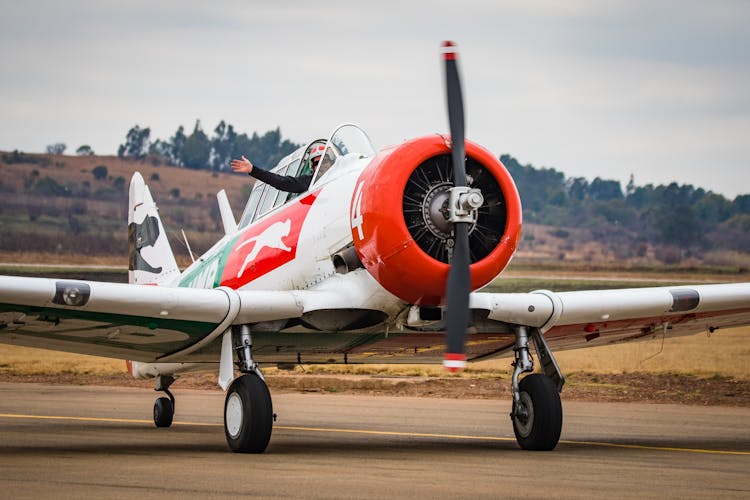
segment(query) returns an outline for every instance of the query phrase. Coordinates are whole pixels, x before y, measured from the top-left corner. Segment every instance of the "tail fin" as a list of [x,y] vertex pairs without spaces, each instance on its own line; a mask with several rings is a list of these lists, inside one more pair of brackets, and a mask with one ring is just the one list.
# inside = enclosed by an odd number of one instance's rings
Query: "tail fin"
[[139,172],[135,172],[131,180],[129,192],[128,234],[129,240],[129,283],[136,284],[166,284],[177,278],[180,274],[165,231],[149,189]]

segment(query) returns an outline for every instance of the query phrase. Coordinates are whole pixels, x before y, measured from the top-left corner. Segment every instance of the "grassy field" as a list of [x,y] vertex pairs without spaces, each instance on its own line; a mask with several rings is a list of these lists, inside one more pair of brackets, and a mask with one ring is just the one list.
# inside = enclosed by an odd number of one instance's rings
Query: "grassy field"
[[[709,336],[705,333],[665,340],[658,338],[636,343],[563,351],[555,354],[563,372],[622,373],[678,373],[709,377],[714,376],[728,376],[750,381],[750,327],[744,327],[717,331]],[[488,368],[507,363],[496,360],[487,362]]]
[[[642,342],[557,352],[556,357],[564,373],[653,374],[671,373],[706,377],[723,376],[750,381],[750,327],[720,330],[709,336],[703,333],[691,336],[665,340],[664,345],[659,338]],[[42,350],[0,344],[0,374],[12,375],[73,374],[105,375],[122,374],[125,370],[125,362],[118,360]],[[315,374],[327,373],[414,376],[445,376],[443,369],[437,365],[316,365],[304,367],[305,372]],[[511,376],[510,357],[471,364],[461,376],[474,378]]]
[[91,375],[111,375],[125,372],[126,368],[123,360],[82,355],[0,344],[0,374],[13,375],[39,375],[56,373],[61,374],[65,373]]
[[[563,373],[641,374],[680,374],[707,377],[719,376],[750,380],[750,327],[744,327],[717,331],[709,337],[705,333],[665,340],[662,347],[661,338],[641,342],[554,352]],[[446,376],[440,365],[356,365],[352,366],[332,365],[318,365],[304,368],[309,373],[335,373],[425,376]],[[470,364],[461,376],[481,378],[501,375],[510,377],[512,357],[505,357]]]

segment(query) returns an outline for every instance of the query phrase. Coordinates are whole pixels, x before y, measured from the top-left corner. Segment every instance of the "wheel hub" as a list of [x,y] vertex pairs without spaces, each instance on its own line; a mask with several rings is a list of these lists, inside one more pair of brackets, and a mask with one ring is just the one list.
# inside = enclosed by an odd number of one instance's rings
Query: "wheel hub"
[[236,438],[239,436],[243,420],[243,405],[240,396],[235,392],[230,395],[226,404],[225,417],[226,430],[232,438]]
[[520,435],[524,437],[529,436],[533,428],[534,419],[533,404],[529,394],[525,392],[521,392],[518,404],[516,406],[513,416],[516,423],[516,427]]

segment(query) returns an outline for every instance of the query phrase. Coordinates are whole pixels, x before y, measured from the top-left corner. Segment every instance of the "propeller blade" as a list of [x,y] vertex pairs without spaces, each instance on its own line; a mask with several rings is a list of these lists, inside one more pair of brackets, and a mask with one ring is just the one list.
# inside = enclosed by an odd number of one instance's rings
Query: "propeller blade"
[[465,169],[464,120],[463,100],[457,64],[457,56],[454,43],[450,41],[443,42],[446,77],[446,87],[449,123],[451,137],[454,178],[454,185],[460,187],[467,186]]
[[446,351],[444,359],[444,366],[450,371],[458,371],[464,368],[466,363],[465,347],[466,333],[469,317],[469,301],[470,287],[468,229],[468,223],[455,223],[455,243],[453,251],[453,256],[449,273],[446,292],[447,296],[446,329]]
[[[454,222],[454,246],[447,284],[446,297],[446,351],[443,364],[449,371],[454,372],[463,369],[466,363],[465,346],[469,314],[470,272],[469,237],[469,222]],[[465,164],[464,122],[463,103],[460,81],[457,65],[457,56],[454,42],[445,41],[443,45],[445,65],[447,101],[451,141],[454,185],[458,187],[467,187]]]

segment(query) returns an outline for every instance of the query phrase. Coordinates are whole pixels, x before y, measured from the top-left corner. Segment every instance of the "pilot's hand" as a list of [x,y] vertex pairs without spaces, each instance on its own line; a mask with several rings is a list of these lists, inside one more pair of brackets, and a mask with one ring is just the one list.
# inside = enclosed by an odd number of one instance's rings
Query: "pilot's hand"
[[241,159],[232,160],[230,165],[234,172],[243,173],[249,173],[252,171],[253,167],[252,163],[243,155]]

